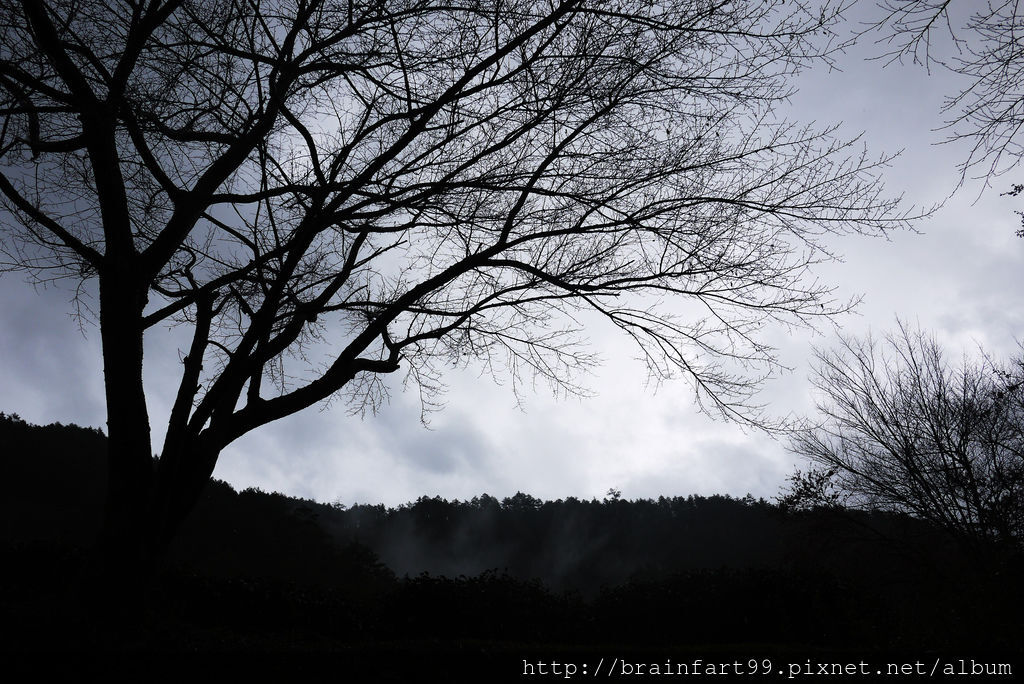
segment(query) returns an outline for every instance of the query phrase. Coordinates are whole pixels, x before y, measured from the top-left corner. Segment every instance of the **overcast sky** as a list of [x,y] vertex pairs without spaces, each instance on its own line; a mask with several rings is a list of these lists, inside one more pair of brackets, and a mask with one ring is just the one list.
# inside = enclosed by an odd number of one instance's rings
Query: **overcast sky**
[[[585,382],[593,397],[555,399],[544,386],[523,392],[521,410],[510,388],[469,370],[449,373],[444,410],[431,414],[429,430],[421,424],[418,395],[393,382],[390,404],[363,419],[347,415],[344,405],[309,410],[250,433],[223,452],[215,474],[238,488],[254,486],[327,502],[400,504],[423,495],[465,499],[485,492],[501,498],[522,491],[544,499],[603,497],[610,487],[630,498],[719,493],[775,497],[799,459],[768,437],[700,415],[685,380],[651,387],[627,339],[600,328],[591,329],[591,349],[606,360]],[[864,295],[857,313],[837,320],[845,335],[892,330],[897,316],[936,333],[954,358],[981,347],[1003,359],[1018,350],[1016,340],[1024,337],[1024,240],[1015,237],[1023,201],[998,195],[1021,176],[998,178],[993,189],[980,194],[981,184],[970,181],[952,196],[964,147],[939,145],[942,96],[956,92],[956,82],[945,73],[863,60],[873,49],[868,43],[839,59],[840,72],[820,70],[802,76],[789,116],[821,125],[842,121],[841,136],[862,136],[872,153],[904,151],[886,174],[888,190],[919,206],[945,203],[915,234],[895,234],[889,241],[863,237],[836,238],[827,244],[846,258],[817,270],[821,280],[839,287],[839,296]],[[63,289],[35,290],[16,273],[0,276],[0,410],[36,423],[68,422],[101,427],[105,424],[98,330],[87,321],[82,329],[72,315],[71,292]],[[813,345],[832,345],[837,330],[825,326],[818,331],[772,330],[765,339],[778,348],[780,361],[794,370],[767,383],[760,398],[775,415],[808,413],[813,406],[807,361]],[[173,389],[170,379],[180,368],[174,349],[185,344],[180,331],[162,331],[147,339],[146,377],[155,444],[160,443]]]

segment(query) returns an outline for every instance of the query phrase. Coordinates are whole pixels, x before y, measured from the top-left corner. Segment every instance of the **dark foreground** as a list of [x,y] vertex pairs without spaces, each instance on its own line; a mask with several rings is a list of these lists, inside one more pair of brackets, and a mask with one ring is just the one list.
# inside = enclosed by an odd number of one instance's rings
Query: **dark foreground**
[[989,549],[949,538],[912,520],[840,510],[791,511],[766,502],[727,497],[543,502],[521,495],[500,501],[484,496],[465,503],[425,498],[401,508],[328,506],[214,483],[155,578],[139,594],[131,614],[112,619],[96,599],[97,562],[88,544],[99,516],[103,435],[72,426],[33,427],[0,415],[3,466],[0,608],[5,680],[175,680],[219,676],[267,681],[296,681],[315,676],[332,681],[578,681],[595,678],[635,681],[703,681],[707,679],[867,681],[874,680],[1010,681],[1024,672],[1024,567],[1017,549]]

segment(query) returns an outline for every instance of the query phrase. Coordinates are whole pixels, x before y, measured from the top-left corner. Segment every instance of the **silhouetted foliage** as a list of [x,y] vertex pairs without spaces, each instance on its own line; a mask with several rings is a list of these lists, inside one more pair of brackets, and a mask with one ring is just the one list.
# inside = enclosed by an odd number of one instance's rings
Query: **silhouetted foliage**
[[0,521],[0,539],[54,541],[59,533],[60,540],[82,546],[91,544],[100,521],[106,482],[106,439],[101,430],[57,423],[45,426],[27,424],[16,414],[0,414],[0,503],[4,508]]
[[422,497],[415,503],[394,509],[356,505],[341,510],[325,507],[320,511],[320,522],[339,539],[355,538],[376,550],[390,567],[401,574],[470,575],[496,568],[522,578],[540,578],[550,587],[576,590],[592,595],[603,586],[615,585],[637,575],[660,576],[682,568],[751,567],[780,563],[781,521],[774,507],[763,501],[732,499],[728,497],[681,497],[644,501],[568,499],[544,502],[520,492],[501,501],[486,495],[464,502]]
[[785,510],[813,510],[821,508],[829,509],[840,507],[848,494],[842,491],[834,479],[838,471],[836,467],[824,469],[817,467],[813,467],[805,471],[797,470],[787,478],[787,484],[784,492],[778,499],[779,505]]
[[790,495],[819,496],[834,482],[848,506],[910,513],[965,539],[1019,546],[1024,534],[1024,358],[1004,365],[987,358],[974,362],[964,359],[958,366],[950,366],[936,340],[922,332],[912,332],[901,324],[899,332],[884,341],[843,339],[839,352],[819,352],[813,381],[823,395],[818,407],[822,417],[819,423],[809,423],[794,435],[791,448],[827,470],[813,486],[794,489]]
[[[1024,190],[1024,184],[1015,184],[1011,189],[1011,190],[1002,194],[1014,197],[1019,196]],[[1014,212],[1021,217],[1021,229],[1016,232],[1017,236],[1024,238],[1024,211],[1019,210]]]

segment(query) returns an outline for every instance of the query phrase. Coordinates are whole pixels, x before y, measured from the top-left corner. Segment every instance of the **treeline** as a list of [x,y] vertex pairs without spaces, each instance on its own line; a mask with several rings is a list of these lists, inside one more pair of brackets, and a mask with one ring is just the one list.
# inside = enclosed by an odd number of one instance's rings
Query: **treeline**
[[[1024,634],[1019,616],[1024,605],[1020,559],[1014,554],[988,558],[927,524],[905,517],[827,508],[797,512],[763,500],[688,496],[636,501],[618,499],[541,501],[523,493],[500,500],[485,494],[466,502],[424,497],[400,507],[327,505],[254,490],[237,491],[214,480],[176,541],[148,597],[150,627],[117,637],[118,648],[335,650],[384,643],[411,650],[464,649],[481,653],[532,644],[582,648],[596,644],[630,647],[768,644],[775,648],[1015,648]],[[93,556],[90,550],[102,512],[105,439],[100,431],[65,425],[35,426],[1,414],[2,561],[10,576],[0,596],[8,626],[17,625],[6,647],[64,643],[83,648],[111,641],[91,627],[88,583]]]
[[[711,570],[724,567],[735,569],[782,568],[802,557],[805,563],[814,560],[806,539],[820,518],[798,519],[763,499],[689,496],[630,501],[614,497],[601,500],[564,499],[545,502],[523,493],[500,500],[485,494],[467,501],[422,497],[415,502],[395,508],[361,505],[345,510],[335,507],[308,508],[333,538],[368,544],[397,574],[472,575],[495,569],[523,578],[537,578],[554,589],[578,591],[589,597],[602,588],[632,580],[657,579],[682,571]],[[854,545],[862,535],[861,526],[892,532],[896,521],[881,516],[857,515],[846,520],[834,519],[832,532]]]

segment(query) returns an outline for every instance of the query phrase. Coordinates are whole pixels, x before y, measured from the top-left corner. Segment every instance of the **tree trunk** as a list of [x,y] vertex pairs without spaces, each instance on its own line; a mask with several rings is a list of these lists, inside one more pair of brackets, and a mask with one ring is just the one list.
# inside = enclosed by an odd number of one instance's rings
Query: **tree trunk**
[[174,434],[169,431],[157,468],[151,512],[151,519],[155,561],[175,537],[181,525],[195,506],[212,475],[220,450],[205,439],[188,434]]
[[129,625],[141,615],[146,593],[161,558],[180,527],[197,502],[211,476],[222,446],[207,436],[194,434],[185,425],[170,425],[160,460],[154,461],[143,380],[143,334],[142,313],[146,303],[145,292],[134,288],[128,275],[109,273],[100,280],[101,327],[106,398],[108,410],[108,487],[103,527],[99,542],[99,608],[118,625]]
[[100,279],[100,324],[103,352],[108,438],[108,485],[103,525],[99,541],[100,563],[100,600],[107,605],[100,607],[111,616],[117,618],[142,606],[142,593],[152,569],[154,553],[147,522],[154,481],[154,472],[149,423],[143,384],[143,327],[141,321],[145,298],[129,280],[114,274]]

